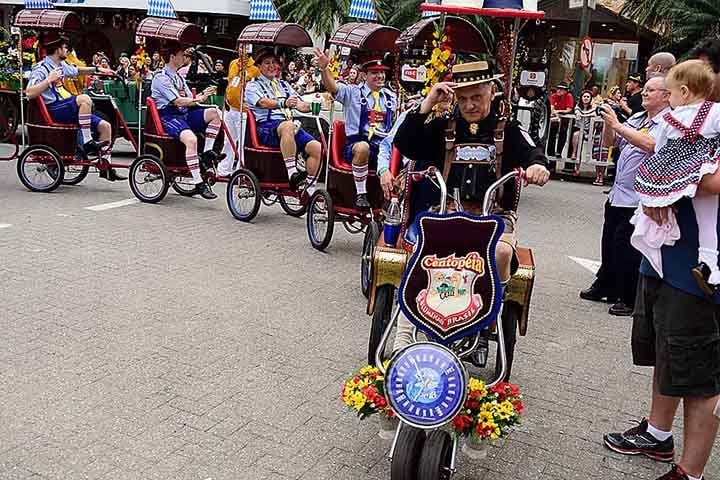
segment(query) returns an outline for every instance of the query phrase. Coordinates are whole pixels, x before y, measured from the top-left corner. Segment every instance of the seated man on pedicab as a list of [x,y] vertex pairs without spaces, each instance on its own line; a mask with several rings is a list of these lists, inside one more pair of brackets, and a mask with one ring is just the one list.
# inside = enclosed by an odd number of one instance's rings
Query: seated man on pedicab
[[[536,146],[529,134],[515,121],[499,121],[498,104],[493,101],[498,90],[496,81],[503,76],[494,74],[487,61],[480,61],[454,65],[452,71],[452,82],[440,82],[434,85],[420,105],[409,111],[395,134],[394,144],[402,154],[416,162],[414,170],[419,171],[434,166],[441,172],[446,181],[449,196],[459,192],[462,209],[467,213],[481,215],[484,196],[487,189],[497,178],[497,167],[504,174],[518,167],[525,169],[525,182],[543,186],[549,179],[547,160],[541,148]],[[506,284],[511,276],[513,264],[517,265],[515,254],[517,240],[515,202],[518,185],[508,182],[492,213],[501,217],[505,227],[496,249],[496,261],[501,283]],[[439,190],[426,179],[413,186],[410,202],[412,219],[419,213],[432,208],[439,203]],[[411,343],[413,326],[404,316],[400,315],[393,352]],[[436,105],[452,101],[454,96],[457,106],[452,114],[427,120]],[[458,210],[455,201],[448,199],[448,211]],[[391,172],[383,172],[387,180],[392,178]],[[455,164],[455,160],[475,163]],[[458,149],[459,145],[473,148]],[[408,234],[414,236],[412,227]]]
[[328,68],[330,60],[326,52],[316,49],[315,58],[318,66],[321,70],[323,85],[342,104],[345,118],[345,130],[347,141],[344,151],[344,161],[351,163],[356,190],[355,204],[357,208],[366,210],[371,208],[367,195],[366,185],[369,169],[376,167],[380,145],[392,128],[394,113],[397,108],[397,96],[393,91],[385,87],[386,73],[389,69],[380,56],[368,58],[362,65],[362,70],[365,74],[365,82],[356,85],[337,82]]
[[208,87],[194,98],[184,78],[178,73],[178,69],[186,63],[185,48],[178,43],[170,43],[164,50],[165,67],[154,75],[151,85],[151,96],[155,100],[163,127],[167,134],[183,143],[185,147],[186,161],[196,187],[195,194],[199,194],[206,199],[218,198],[201,176],[197,145],[198,141],[196,134],[204,132],[205,136],[204,152],[200,156],[200,160],[207,165],[211,165],[224,159],[226,155],[217,153],[212,149],[221,126],[221,117],[217,108],[204,108],[198,106],[215,93],[215,86]]
[[[245,101],[255,117],[257,132],[262,144],[269,147],[280,148],[287,170],[290,188],[295,191],[307,179],[307,195],[313,195],[321,162],[322,148],[321,143],[299,126],[299,122],[293,121],[292,109],[305,113],[311,112],[311,105],[303,101],[290,84],[281,79],[281,61],[272,48],[263,48],[255,55],[255,65],[260,69],[260,76],[247,84],[245,92]],[[296,158],[298,149],[307,155],[306,172],[297,170]]]
[[[110,123],[92,113],[93,103],[87,94],[73,95],[63,85],[64,77],[76,77],[80,75],[97,74],[114,75],[114,70],[98,67],[79,67],[65,62],[69,54],[68,39],[53,33],[44,35],[42,41],[47,56],[34,66],[29,78],[26,93],[29,99],[42,98],[53,121],[59,123],[78,124],[80,128],[81,148],[86,156],[97,155],[102,162],[111,163],[112,132]],[[114,169],[100,169],[100,176],[110,181],[124,180],[127,178],[118,174]],[[93,139],[93,130],[98,136],[99,142]]]

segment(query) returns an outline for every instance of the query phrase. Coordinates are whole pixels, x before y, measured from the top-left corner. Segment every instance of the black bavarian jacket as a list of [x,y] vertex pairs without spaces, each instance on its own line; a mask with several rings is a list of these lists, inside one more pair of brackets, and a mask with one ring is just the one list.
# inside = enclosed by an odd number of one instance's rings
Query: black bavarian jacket
[[[429,115],[410,111],[399,127],[394,139],[394,144],[404,156],[416,162],[415,171],[435,166],[442,172],[445,160],[445,130],[450,119],[438,117],[426,123]],[[504,152],[502,160],[502,173],[506,173],[517,167],[526,168],[535,164],[547,166],[547,160],[541,148],[536,146],[527,132],[523,131],[517,121],[508,121],[505,128],[504,145]],[[494,106],[489,116],[479,122],[476,134],[470,134],[469,123],[456,113],[456,135],[455,144],[476,143],[494,145],[494,133],[497,123],[497,114]],[[439,202],[439,190],[431,185],[414,185],[412,192],[412,218],[421,210],[426,210]],[[463,199],[478,203],[482,201],[481,195],[496,178],[496,174],[485,167],[483,173],[478,172],[474,181],[481,191],[471,196],[463,196]],[[455,165],[451,171],[449,180],[445,178],[450,195],[455,187],[461,187],[464,165]],[[514,204],[515,188],[511,181],[505,187],[501,207],[506,210],[511,210]]]

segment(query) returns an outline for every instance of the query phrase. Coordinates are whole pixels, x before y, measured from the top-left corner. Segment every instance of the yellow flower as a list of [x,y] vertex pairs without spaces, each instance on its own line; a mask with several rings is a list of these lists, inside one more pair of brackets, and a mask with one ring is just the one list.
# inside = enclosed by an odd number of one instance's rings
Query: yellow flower
[[360,370],[359,374],[363,376],[365,375],[369,375],[375,373],[379,373],[379,370],[375,367],[369,365],[364,367]]
[[469,387],[471,391],[475,392],[479,392],[480,396],[483,397],[487,394],[487,390],[484,382],[475,378],[471,378],[469,382]]

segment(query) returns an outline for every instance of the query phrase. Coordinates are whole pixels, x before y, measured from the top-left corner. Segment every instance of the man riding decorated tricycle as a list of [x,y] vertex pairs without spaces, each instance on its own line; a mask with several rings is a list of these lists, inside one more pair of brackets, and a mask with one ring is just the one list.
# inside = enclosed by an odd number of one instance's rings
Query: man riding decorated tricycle
[[[513,27],[500,20],[497,58],[482,61],[454,59],[449,80],[434,83],[420,104],[409,110],[396,130],[394,146],[398,153],[390,170],[401,179],[402,212],[400,226],[387,222],[372,254],[371,283],[368,312],[374,314],[369,344],[369,361],[378,367],[387,408],[400,420],[390,451],[392,480],[448,478],[453,474],[459,437],[498,438],[512,422],[485,430],[496,412],[500,419],[518,414],[515,387],[508,384],[517,328],[524,335],[534,272],[531,251],[517,248],[516,212],[523,184],[543,185],[549,180],[546,157],[530,136],[512,117],[510,105],[513,47],[522,19],[540,19],[543,14],[527,6],[485,1],[485,8],[424,4],[421,8],[449,13],[477,14],[514,19]],[[476,375],[487,365],[490,340],[497,342],[496,370],[487,384],[468,376],[468,368]],[[489,393],[508,411],[472,411],[476,399]],[[402,173],[398,172],[400,157],[410,160]],[[456,436],[451,437],[443,426],[451,422]],[[387,348],[393,329],[396,336],[391,348]],[[443,16],[439,17],[440,31],[444,31]],[[348,398],[348,383],[342,397]]]

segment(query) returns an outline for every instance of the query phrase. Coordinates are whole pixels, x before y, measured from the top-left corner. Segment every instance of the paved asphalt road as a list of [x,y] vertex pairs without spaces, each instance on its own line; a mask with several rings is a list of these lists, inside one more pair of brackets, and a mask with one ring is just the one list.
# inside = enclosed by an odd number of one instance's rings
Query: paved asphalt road
[[[126,182],[110,184],[92,175],[80,186],[61,188],[49,195],[26,192],[15,176],[15,162],[0,162],[0,479],[136,479],[339,480],[390,479],[385,454],[390,444],[378,438],[376,421],[360,422],[338,402],[342,380],[363,362],[369,325],[358,284],[361,237],[338,230],[326,255],[314,251],[308,244],[304,221],[288,217],[277,207],[263,207],[254,224],[241,224],[231,217],[222,198],[211,202],[171,194],[159,205],[130,204],[106,210],[87,210],[94,206],[133,198]],[[534,247],[539,269],[528,336],[519,340],[513,380],[524,390],[528,410],[523,425],[480,462],[460,456],[458,479],[653,479],[668,469],[650,460],[613,455],[600,445],[603,431],[625,429],[646,412],[650,379],[648,370],[631,367],[629,347],[630,319],[607,316],[606,305],[581,301],[576,293],[592,281],[592,273],[569,256],[598,261],[603,196],[599,187],[554,181],[544,189],[528,188],[522,202],[520,232],[523,244]],[[705,478],[720,477],[720,460],[711,461]],[[678,416],[675,438],[680,441],[682,422]]]

